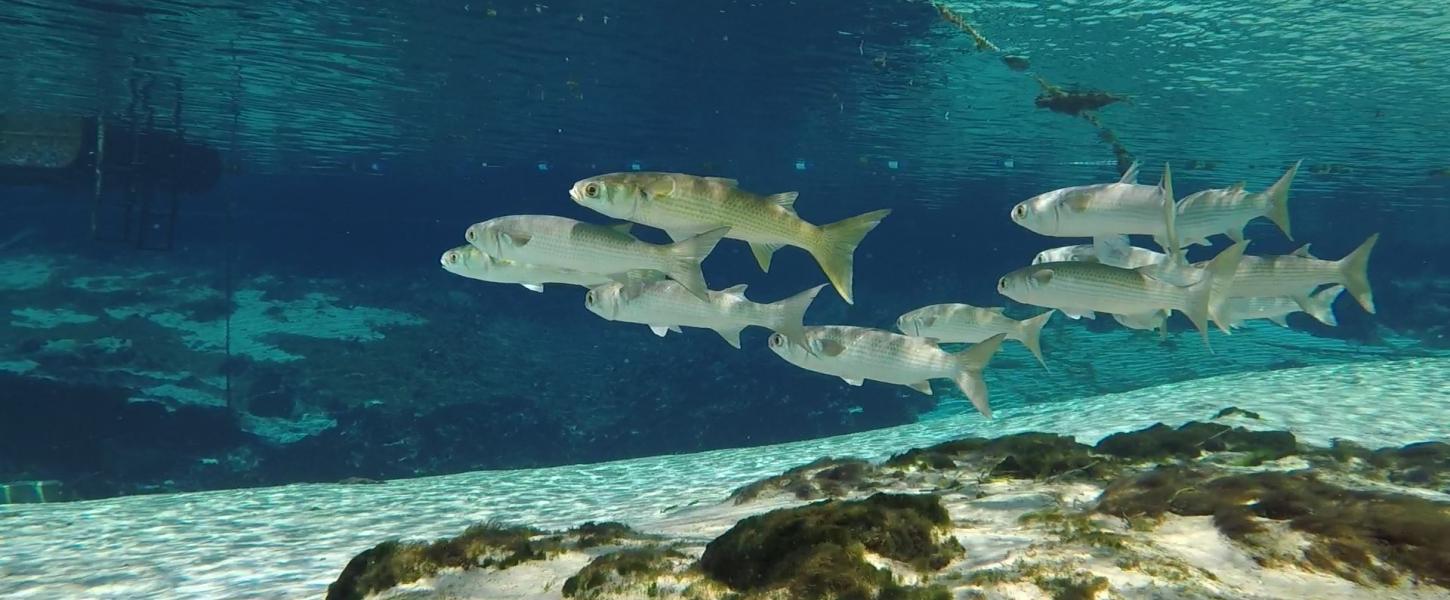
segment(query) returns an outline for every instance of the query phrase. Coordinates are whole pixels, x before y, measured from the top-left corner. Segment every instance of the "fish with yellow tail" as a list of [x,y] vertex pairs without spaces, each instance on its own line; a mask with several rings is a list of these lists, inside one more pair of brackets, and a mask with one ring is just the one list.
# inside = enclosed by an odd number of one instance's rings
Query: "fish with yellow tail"
[[851,385],[862,385],[866,379],[907,386],[927,395],[933,393],[928,380],[942,378],[953,380],[979,412],[987,418],[992,417],[988,391],[982,376],[984,368],[1000,346],[1006,334],[997,334],[955,355],[942,349],[933,340],[875,329],[849,326],[812,326],[804,328],[804,344],[795,344],[779,333],[772,334],[768,342],[770,349],[788,362],[804,369],[841,378]]
[[601,175],[577,181],[570,190],[570,197],[580,205],[608,216],[662,229],[673,239],[678,240],[721,227],[729,227],[726,237],[747,242],[762,270],[768,272],[774,251],[786,246],[800,247],[813,256],[837,291],[847,303],[853,303],[853,268],[854,254],[861,241],[890,213],[889,209],[870,212],[830,224],[818,226],[804,220],[795,211],[796,191],[763,196],[741,189],[734,179],[659,172],[621,172]]
[[1207,326],[1210,316],[1227,334],[1228,322],[1219,312],[1226,298],[1219,295],[1230,286],[1246,245],[1246,240],[1226,249],[1204,267],[1202,276],[1191,285],[1181,286],[1152,277],[1153,265],[1130,269],[1093,262],[1048,262],[1019,269],[1004,276],[998,282],[998,292],[1018,302],[1060,310],[1065,313],[1086,316],[1096,311],[1145,319],[1163,309],[1178,310],[1190,318],[1208,346]]
[[1006,338],[1020,342],[1046,367],[1039,341],[1042,328],[1056,311],[1050,310],[1038,316],[1023,320],[1014,319],[1005,315],[1001,307],[979,307],[958,303],[950,303],[925,306],[901,315],[896,322],[898,330],[908,335],[932,338],[945,343],[979,343],[996,334],[1005,334]]
[[543,292],[543,284],[565,284],[589,287],[613,281],[609,276],[568,269],[528,264],[494,258],[470,245],[463,245],[444,252],[440,258],[441,267],[451,273],[469,278],[492,283],[517,284],[531,291]]
[[491,219],[470,226],[465,233],[467,242],[489,256],[521,263],[612,275],[641,270],[658,271],[677,281],[698,298],[706,300],[708,291],[700,264],[713,250],[728,229],[719,228],[670,244],[653,244],[642,241],[618,228],[587,223],[567,218],[548,215],[514,215]]
[[1101,237],[1135,234],[1151,235],[1157,244],[1166,249],[1179,248],[1176,230],[1176,205],[1173,198],[1171,167],[1166,163],[1160,183],[1156,186],[1137,184],[1139,165],[1135,161],[1117,182],[1076,186],[1049,191],[1019,203],[1009,212],[1013,222],[1038,234],[1056,237],[1094,237],[1096,244]]
[[1314,307],[1306,303],[1309,297],[1306,292],[1325,284],[1342,284],[1351,296],[1369,313],[1375,313],[1374,299],[1367,272],[1370,255],[1380,235],[1376,233],[1367,238],[1360,246],[1339,260],[1323,260],[1312,255],[1307,244],[1289,255],[1271,256],[1246,256],[1238,267],[1226,296],[1231,298],[1288,296],[1297,300],[1305,312],[1314,313]]
[[1247,193],[1242,181],[1228,188],[1203,190],[1189,195],[1178,202],[1176,220],[1177,235],[1183,245],[1209,245],[1208,237],[1222,233],[1235,242],[1245,239],[1242,231],[1248,222],[1259,217],[1265,217],[1272,221],[1288,238],[1292,239],[1288,205],[1288,196],[1293,179],[1302,161],[1297,161],[1273,185],[1263,192]]
[[745,297],[746,285],[739,285],[720,291],[710,291],[708,300],[702,301],[673,280],[657,278],[651,281],[617,281],[593,287],[585,295],[585,305],[588,310],[607,320],[648,325],[656,335],[663,336],[669,331],[684,327],[706,328],[715,331],[736,349],[741,348],[740,333],[746,326],[757,326],[768,328],[793,340],[802,340],[804,332],[803,317],[824,283],[775,303],[754,303]]

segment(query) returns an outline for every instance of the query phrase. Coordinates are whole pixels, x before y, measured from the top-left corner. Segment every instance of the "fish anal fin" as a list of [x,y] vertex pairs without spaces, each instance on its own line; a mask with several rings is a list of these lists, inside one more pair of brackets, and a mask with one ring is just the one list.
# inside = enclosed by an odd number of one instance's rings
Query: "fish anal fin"
[[932,389],[929,382],[924,380],[913,384],[905,384],[910,388],[924,394],[929,396],[933,395]]

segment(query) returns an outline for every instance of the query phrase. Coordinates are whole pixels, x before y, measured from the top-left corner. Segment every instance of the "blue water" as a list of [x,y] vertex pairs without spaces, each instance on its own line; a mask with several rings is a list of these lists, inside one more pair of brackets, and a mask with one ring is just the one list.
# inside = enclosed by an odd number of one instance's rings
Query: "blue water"
[[[1053,320],[1044,338],[1050,374],[1018,347],[1006,347],[987,373],[997,407],[1064,401],[1215,374],[1431,354],[1447,347],[1450,160],[1446,139],[1450,11],[1433,3],[1383,2],[1371,7],[1100,1],[1043,9],[1006,1],[953,6],[1001,52],[981,51],[929,3],[559,2],[286,3],[0,2],[0,115],[36,112],[106,119],[120,130],[146,123],[182,136],[219,154],[223,172],[215,185],[181,199],[173,250],[159,253],[92,239],[90,185],[1,185],[0,361],[10,393],[0,457],[0,481],[59,481],[57,499],[579,463],[806,439],[970,411],[943,381],[932,398],[876,382],[857,387],[788,365],[765,349],[766,331],[747,329],[742,351],[699,329],[658,339],[643,326],[604,322],[583,309],[583,289],[552,286],[544,294],[452,276],[436,263],[472,223],[507,214],[551,214],[607,223],[568,199],[567,189],[582,177],[637,168],[736,178],[757,194],[798,190],[800,215],[821,224],[884,207],[894,211],[856,253],[854,307],[827,290],[808,313],[807,323],[891,327],[899,314],[930,303],[961,302],[1036,314],[997,295],[995,281],[1046,248],[1079,242],[1038,236],[1007,219],[1013,204],[1049,189],[1116,180],[1120,166],[1104,130],[1143,165],[1145,184],[1171,162],[1178,196],[1243,180],[1256,192],[1303,158],[1290,198],[1295,241],[1262,219],[1250,224],[1251,254],[1284,254],[1309,241],[1318,256],[1336,259],[1379,231],[1370,271],[1378,315],[1341,298],[1336,328],[1291,316],[1292,332],[1213,333],[1221,352],[1207,355],[1184,319],[1174,316],[1172,338],[1124,334],[1112,323]],[[712,290],[748,282],[752,300],[773,301],[825,281],[815,262],[798,248],[779,251],[769,274],[760,272],[744,243],[726,240],[704,264]],[[1035,107],[1037,78],[1126,96],[1088,120]],[[417,322],[358,325],[353,309],[395,311]],[[26,321],[26,309],[73,311],[81,320]],[[252,290],[270,308],[227,310]],[[1003,64],[1007,54],[1029,58],[1025,72]],[[121,277],[101,291],[84,283],[94,277]],[[282,349],[292,360],[247,346],[252,341]],[[662,232],[639,228],[642,239],[665,242]]]

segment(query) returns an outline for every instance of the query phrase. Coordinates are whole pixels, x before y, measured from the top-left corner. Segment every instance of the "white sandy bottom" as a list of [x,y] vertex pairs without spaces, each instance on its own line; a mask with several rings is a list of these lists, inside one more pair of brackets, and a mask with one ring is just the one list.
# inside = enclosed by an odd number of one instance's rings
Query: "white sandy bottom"
[[387,538],[435,538],[457,533],[469,524],[492,518],[550,528],[571,526],[586,520],[622,520],[646,529],[672,529],[669,508],[716,503],[737,486],[825,455],[880,458],[908,448],[966,436],[993,436],[1031,430],[1065,433],[1089,444],[1110,433],[1208,418],[1230,404],[1261,413],[1262,422],[1244,421],[1247,426],[1292,430],[1305,441],[1318,444],[1344,437],[1372,447],[1450,438],[1445,408],[1450,401],[1450,359],[1426,358],[1391,362],[1343,365],[1224,376],[1054,404],[1004,408],[992,422],[970,414],[873,432],[772,446],[523,471],[491,471],[354,486],[325,484],[124,498],[78,503],[0,507],[0,598],[132,598],[145,596],[199,598],[318,598],[353,555]]

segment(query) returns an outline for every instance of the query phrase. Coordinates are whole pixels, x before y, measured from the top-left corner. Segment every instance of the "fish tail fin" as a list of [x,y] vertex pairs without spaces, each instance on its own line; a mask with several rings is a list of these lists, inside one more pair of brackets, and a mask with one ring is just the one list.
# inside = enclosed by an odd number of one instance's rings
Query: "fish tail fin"
[[989,397],[985,382],[982,376],[983,370],[991,358],[998,350],[1007,334],[997,334],[955,355],[957,366],[952,379],[982,415],[990,419],[992,415],[989,402]]
[[729,227],[721,227],[671,244],[666,248],[671,258],[665,274],[679,283],[692,294],[704,300],[708,300],[708,290],[700,264],[711,252],[728,231]]
[[819,242],[809,249],[834,287],[848,304],[853,304],[852,292],[854,252],[864,237],[878,225],[891,212],[890,208],[867,213],[819,227],[820,235]]
[[1262,194],[1265,199],[1265,216],[1275,223],[1288,238],[1292,240],[1288,202],[1288,196],[1293,179],[1302,160],[1295,163],[1286,171],[1284,175]]
[[1320,322],[1329,326],[1337,326],[1337,319],[1331,308],[1333,304],[1346,288],[1341,285],[1334,285],[1309,296],[1295,299],[1302,310]]
[[1355,250],[1337,262],[1343,284],[1350,294],[1368,313],[1375,314],[1375,308],[1372,290],[1368,278],[1367,271],[1370,255],[1380,234],[1376,233],[1372,235]]
[[804,316],[817,295],[828,284],[821,284],[770,305],[776,308],[776,319],[770,328],[784,336],[787,340],[804,346],[805,342]]
[[1019,339],[1036,358],[1042,366],[1046,367],[1045,360],[1040,347],[1040,333],[1046,323],[1056,311],[1049,310],[1043,314],[1020,322],[1019,327]]

